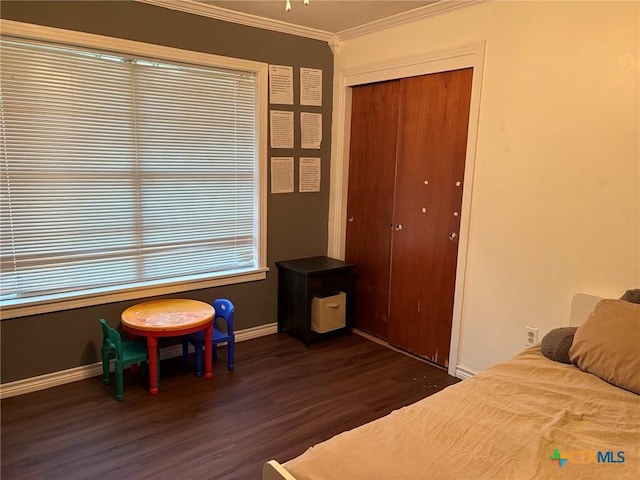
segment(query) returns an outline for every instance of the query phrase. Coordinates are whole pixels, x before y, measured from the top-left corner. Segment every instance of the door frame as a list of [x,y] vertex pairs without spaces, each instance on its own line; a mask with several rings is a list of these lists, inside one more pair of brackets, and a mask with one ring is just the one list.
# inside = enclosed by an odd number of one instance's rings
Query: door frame
[[[327,256],[344,260],[345,255],[347,202],[350,138],[351,98],[352,87],[368,83],[391,80],[470,67],[474,67],[473,74],[465,166],[464,183],[456,274],[448,373],[457,377],[461,325],[462,320],[471,209],[472,192],[477,144],[481,89],[486,41],[453,48],[375,63],[341,71],[337,69],[334,74],[334,115],[331,158],[328,236]],[[465,378],[464,372],[459,372],[461,378]]]

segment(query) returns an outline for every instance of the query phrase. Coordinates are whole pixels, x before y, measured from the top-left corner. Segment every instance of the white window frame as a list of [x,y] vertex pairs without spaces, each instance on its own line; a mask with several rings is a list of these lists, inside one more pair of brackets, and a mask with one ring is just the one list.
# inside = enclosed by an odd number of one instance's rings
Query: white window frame
[[119,289],[113,292],[97,291],[50,298],[2,308],[0,319],[13,318],[102,304],[182,292],[198,289],[262,280],[266,279],[267,265],[267,167],[268,63],[239,59],[115,38],[0,19],[0,30],[2,34],[34,40],[53,42],[88,48],[92,48],[177,62],[251,72],[255,73],[257,90],[256,95],[258,162],[257,223],[258,261],[255,269],[237,274],[225,273],[214,274],[209,278],[183,282],[171,282],[171,280],[156,285]]

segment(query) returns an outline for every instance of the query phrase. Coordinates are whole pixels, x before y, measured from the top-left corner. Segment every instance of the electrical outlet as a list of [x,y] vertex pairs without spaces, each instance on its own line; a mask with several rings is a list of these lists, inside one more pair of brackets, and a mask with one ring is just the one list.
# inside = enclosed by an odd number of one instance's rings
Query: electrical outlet
[[526,330],[526,338],[525,347],[529,347],[533,345],[538,342],[538,328],[534,327],[528,327],[527,325]]

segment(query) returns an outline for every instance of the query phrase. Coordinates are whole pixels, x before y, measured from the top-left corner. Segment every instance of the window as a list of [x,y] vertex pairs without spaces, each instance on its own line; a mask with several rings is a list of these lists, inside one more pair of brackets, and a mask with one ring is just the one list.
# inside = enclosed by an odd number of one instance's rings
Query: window
[[136,297],[264,277],[264,212],[260,124],[265,121],[260,107],[263,64],[247,70],[214,65],[219,58],[203,54],[190,55],[207,62],[178,61],[175,49],[155,48],[172,52],[169,58],[145,55],[146,49],[135,43],[140,55],[13,36],[1,37],[0,139],[1,247],[2,284],[0,293],[3,309],[37,304],[44,311],[122,299],[124,291]]

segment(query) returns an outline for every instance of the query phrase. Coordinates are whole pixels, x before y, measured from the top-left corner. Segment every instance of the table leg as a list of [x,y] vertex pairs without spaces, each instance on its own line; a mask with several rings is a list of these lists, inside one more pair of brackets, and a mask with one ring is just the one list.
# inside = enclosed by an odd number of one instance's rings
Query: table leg
[[150,393],[154,395],[158,393],[158,357],[157,338],[152,336],[147,336],[148,355],[149,361],[149,369],[148,367]]
[[204,333],[204,346],[205,368],[205,379],[211,379],[213,375],[212,370],[212,336],[213,322],[210,322],[207,326]]

